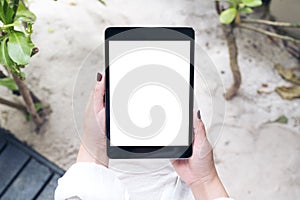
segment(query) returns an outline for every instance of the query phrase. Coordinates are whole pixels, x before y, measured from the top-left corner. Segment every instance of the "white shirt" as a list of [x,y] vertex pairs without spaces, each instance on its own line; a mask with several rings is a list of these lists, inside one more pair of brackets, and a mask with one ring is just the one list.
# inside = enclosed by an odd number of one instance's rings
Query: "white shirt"
[[[168,199],[177,200],[195,200],[189,188],[178,176],[171,166],[168,166],[158,171],[146,174],[144,173],[134,174],[117,172],[100,165],[92,163],[76,163],[70,167],[70,169],[65,173],[63,177],[58,180],[58,185],[55,192],[55,200],[75,199],[90,200],[144,200],[148,199],[155,200],[157,199],[162,200]],[[218,200],[229,200],[229,198],[219,198]]]

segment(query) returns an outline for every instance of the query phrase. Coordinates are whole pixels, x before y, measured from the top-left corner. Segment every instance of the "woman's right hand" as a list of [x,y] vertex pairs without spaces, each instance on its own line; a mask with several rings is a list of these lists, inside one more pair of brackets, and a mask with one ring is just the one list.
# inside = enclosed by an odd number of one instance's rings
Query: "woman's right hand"
[[197,117],[194,117],[194,133],[193,150],[193,154],[191,158],[183,160],[177,160],[172,163],[175,170],[182,180],[189,185],[196,199],[203,199],[207,200],[216,198],[221,197],[228,197],[228,196],[219,178],[215,167],[212,148],[208,140],[207,140],[205,128],[200,115],[200,111],[196,113]]

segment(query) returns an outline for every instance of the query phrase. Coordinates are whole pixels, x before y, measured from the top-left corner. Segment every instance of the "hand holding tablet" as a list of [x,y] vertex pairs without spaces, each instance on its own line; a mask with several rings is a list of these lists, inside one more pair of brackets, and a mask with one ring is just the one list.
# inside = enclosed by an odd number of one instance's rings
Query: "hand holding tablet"
[[[106,70],[105,85],[103,78],[97,78],[97,82],[94,93],[91,97],[86,111],[85,120],[85,128],[80,149],[78,155],[77,162],[90,162],[99,164],[108,167],[108,159],[107,155],[112,158],[187,158],[189,159],[181,159],[171,160],[175,170],[182,180],[186,182],[190,187],[195,199],[215,199],[219,197],[228,197],[215,169],[212,150],[206,136],[204,125],[201,120],[200,112],[194,114],[194,124],[191,123],[193,114],[192,111],[193,107],[192,101],[193,71],[193,53],[190,55],[189,70],[186,75],[186,71],[176,67],[182,67],[187,66],[175,57],[171,66],[172,70],[181,73],[181,78],[171,71],[166,75],[162,63],[155,65],[147,63],[141,71],[137,68],[129,71],[123,59],[122,64],[118,68],[123,74],[113,70]],[[188,125],[183,126],[182,132],[176,132],[175,127],[171,133],[170,137],[163,140],[157,140],[160,134],[165,133],[163,129],[167,126],[168,121],[176,120],[181,118],[177,116],[170,116],[169,107],[175,109],[173,96],[177,96],[180,103],[179,109],[171,112],[175,115],[181,115],[188,118]],[[186,87],[181,89],[185,95],[189,97],[187,102],[180,92],[171,95],[163,89],[173,89],[173,91],[177,91],[172,84],[176,80]],[[120,105],[116,105],[117,111],[113,111],[112,106],[116,104],[110,97],[117,95],[118,98],[123,96],[119,94],[113,94],[120,89],[122,95],[129,96],[126,103],[119,101]],[[119,112],[129,111],[125,116],[137,123],[136,127],[131,124],[128,127],[124,121],[119,122],[115,115],[119,116]],[[143,50],[139,58],[143,61],[147,60],[156,60],[157,56],[154,52],[145,54]],[[124,83],[135,83],[129,86],[136,86],[132,92],[128,94],[127,87],[119,87],[120,84],[129,85]],[[127,77],[132,71],[137,72],[141,76],[132,76],[124,82],[123,77]],[[173,80],[168,82],[161,79],[161,76],[156,76],[156,73],[163,74],[166,80]],[[147,80],[146,83],[152,83],[139,85],[142,82],[134,82],[137,80]],[[124,49],[124,44],[119,43],[117,49]],[[167,59],[169,55],[165,54],[163,60],[173,60]],[[109,122],[114,126],[115,130],[113,133]],[[142,128],[146,132],[134,132]],[[109,73],[113,74],[117,76],[108,77]],[[180,47],[186,51],[186,45]],[[124,117],[124,113],[120,113],[122,120]],[[107,53],[106,58],[107,63],[109,58]],[[183,83],[188,80],[188,86]],[[167,103],[161,100],[167,98]],[[188,112],[182,112],[187,107]],[[150,38],[147,34],[142,37]],[[130,106],[130,102],[133,102],[133,107]],[[125,110],[124,105],[129,105]],[[106,52],[110,49],[106,46]],[[117,78],[119,73],[123,75]],[[120,135],[124,130],[124,136]],[[129,130],[134,130],[131,132],[125,132]],[[109,67],[114,68],[110,63]],[[155,74],[152,70],[157,70]],[[105,105],[103,101],[105,95]],[[136,103],[140,106],[135,107]],[[181,121],[180,125],[185,123]],[[141,88],[142,92],[138,93]],[[190,43],[192,47],[194,43]],[[146,57],[150,55],[150,59]],[[127,62],[131,60],[127,58]],[[142,99],[145,95],[146,99]],[[148,116],[148,120],[144,116]],[[125,67],[120,69],[121,66]]]

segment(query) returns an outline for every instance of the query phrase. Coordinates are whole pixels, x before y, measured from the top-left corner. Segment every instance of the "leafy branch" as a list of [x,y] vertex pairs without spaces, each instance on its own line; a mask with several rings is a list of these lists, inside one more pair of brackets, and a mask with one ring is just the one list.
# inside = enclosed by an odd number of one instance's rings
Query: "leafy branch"
[[23,3],[23,1],[15,0],[0,0],[0,19],[3,24],[0,28],[1,29],[0,46],[1,49],[0,62],[3,65],[12,73],[24,79],[24,75],[21,71],[21,68],[28,64],[31,56],[34,45],[31,40],[32,26],[36,18],[34,14],[30,11],[27,8]]
[[[32,27],[35,21],[36,17],[28,8],[22,0],[0,0],[0,20],[2,24],[0,27],[0,64],[2,64],[7,71],[7,75],[11,77],[5,77],[0,79],[0,85],[4,86],[13,91],[18,90],[22,96],[25,102],[27,110],[38,127],[43,124],[43,120],[38,113],[30,91],[24,83],[25,75],[21,70],[29,63],[31,56],[37,53],[37,49],[33,43],[31,39],[31,35],[33,31]],[[17,108],[21,108],[21,106],[17,106],[2,99],[2,103],[10,104],[13,107]]]
[[[233,98],[236,94],[240,86],[241,82],[241,75],[239,67],[237,60],[238,50],[236,44],[235,37],[233,31],[234,28],[237,27],[260,33],[272,37],[277,38],[295,43],[300,45],[300,40],[289,36],[283,35],[262,29],[248,24],[257,24],[269,26],[285,27],[300,28],[300,24],[298,23],[279,22],[266,20],[256,19],[251,19],[241,15],[252,13],[254,7],[262,6],[262,0],[215,0],[215,6],[216,10],[219,15],[219,19],[222,25],[223,32],[227,42],[228,46],[230,61],[230,66],[233,76],[233,83],[226,93],[224,97],[228,100]],[[226,10],[220,5],[220,1],[227,2]]]
[[[40,101],[33,92],[29,90],[24,81],[26,76],[22,70],[28,65],[31,57],[38,53],[38,48],[33,43],[31,39],[31,35],[33,31],[33,25],[36,19],[35,14],[31,12],[26,4],[28,0],[0,0],[0,64],[3,65],[6,71],[5,75],[0,69],[0,86],[4,86],[10,90],[15,94],[22,96],[26,106],[21,105],[7,100],[4,98],[0,97],[0,104],[6,105],[17,109],[23,111],[25,110],[27,115],[30,114],[29,118],[33,120],[37,126],[37,131],[45,121],[44,117],[46,113],[50,113],[51,111],[50,107],[44,105],[42,106]],[[104,5],[105,5],[104,0],[97,0]]]

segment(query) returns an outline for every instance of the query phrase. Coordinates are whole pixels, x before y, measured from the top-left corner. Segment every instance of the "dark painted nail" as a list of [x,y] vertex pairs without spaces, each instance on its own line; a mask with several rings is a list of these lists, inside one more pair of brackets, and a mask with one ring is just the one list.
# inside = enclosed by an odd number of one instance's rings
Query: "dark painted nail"
[[97,80],[99,83],[102,79],[102,77],[101,73],[97,73]]
[[197,114],[198,119],[201,119],[200,109],[199,111],[198,109]]

